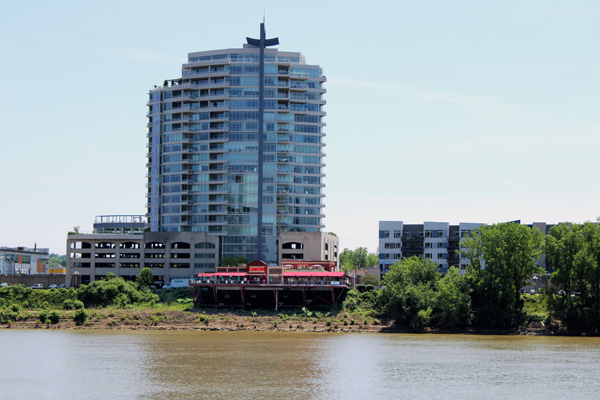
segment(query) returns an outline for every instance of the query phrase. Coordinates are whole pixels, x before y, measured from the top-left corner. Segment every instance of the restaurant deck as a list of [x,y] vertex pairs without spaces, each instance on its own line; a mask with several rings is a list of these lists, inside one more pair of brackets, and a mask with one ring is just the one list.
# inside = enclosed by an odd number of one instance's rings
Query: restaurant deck
[[349,281],[343,272],[315,271],[286,271],[279,275],[257,275],[246,272],[225,272],[210,274],[199,274],[198,279],[190,282],[194,303],[199,306],[258,308],[273,308],[277,310],[284,307],[323,306],[332,306],[338,304],[349,289]]

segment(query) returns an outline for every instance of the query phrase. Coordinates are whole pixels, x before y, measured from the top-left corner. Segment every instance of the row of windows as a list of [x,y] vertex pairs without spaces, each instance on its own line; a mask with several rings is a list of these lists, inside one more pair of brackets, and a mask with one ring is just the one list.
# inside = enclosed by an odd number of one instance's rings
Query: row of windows
[[[437,255],[437,259],[446,259],[448,258],[448,254],[446,253],[438,253]],[[428,259],[432,259],[433,258],[433,254],[431,253],[424,253],[424,258]]]
[[[401,238],[403,237],[408,239],[414,236],[420,237],[431,238],[444,238],[445,236],[443,230],[427,230],[423,232],[413,232],[407,231],[403,233],[401,230],[393,230],[393,238]],[[379,230],[379,239],[385,239],[390,238],[390,231],[384,230]]]
[[380,260],[393,259],[400,259],[402,258],[402,254],[400,253],[381,253],[379,254],[379,258]]
[[[184,171],[189,173],[204,172],[213,171],[211,172],[225,171],[225,169],[229,172],[257,172],[257,153],[231,153],[224,157],[218,158],[214,157],[211,159],[220,159],[227,160],[232,164],[227,164],[226,166],[218,165],[212,167],[208,164],[192,164],[185,167],[180,163],[172,164],[165,164],[161,167],[163,174],[176,173]],[[263,172],[268,173],[279,173],[292,172],[292,166],[278,166],[275,162],[314,164],[318,163],[319,157],[295,156],[286,155],[285,158],[275,154],[263,154],[263,160],[265,163]],[[320,147],[304,146],[295,146],[292,151],[299,153],[308,153],[319,154]],[[200,156],[195,156],[190,158],[191,161],[202,161]]]
[[[255,87],[259,87],[259,76],[228,76],[221,78],[213,78],[194,81],[193,83],[200,86],[207,85],[216,85],[227,84],[231,86]],[[322,87],[322,83],[316,80],[312,81],[311,80],[305,81],[294,81],[280,80],[275,76],[264,76],[264,87],[285,87],[305,89],[318,89]]]
[[[260,70],[260,65],[249,64],[251,65],[230,65],[193,68],[188,71],[184,71],[184,76],[190,74],[202,74],[224,72],[235,75],[236,74],[259,74]],[[306,68],[292,67],[289,72],[293,76],[320,77],[320,68]],[[272,64],[265,64],[263,70],[265,74],[287,74],[287,68]],[[256,61],[254,55],[237,55],[236,61]]]
[[[254,62],[258,63],[260,60],[260,55],[255,53],[228,53],[226,54],[219,54],[207,56],[191,57],[187,60],[191,63],[195,62],[208,61],[228,60],[232,62]],[[279,56],[276,54],[264,54],[264,61],[276,63],[276,62],[291,63],[299,63],[300,61],[299,57],[289,57]]]
[[[231,98],[250,98],[259,99],[259,88],[236,88],[225,88],[218,90],[211,90],[210,92],[206,89],[194,91],[163,92],[163,100],[180,97],[196,99],[206,96],[228,96]],[[264,88],[264,94],[265,98],[272,98],[298,100],[321,100],[321,94],[316,92],[305,92],[301,93],[295,92],[279,92],[273,88]],[[195,103],[192,109],[206,108],[223,107],[227,100],[220,100],[208,102],[207,101]],[[150,105],[150,114],[160,113],[160,103]],[[166,106],[173,103],[163,103],[163,110],[167,110],[174,109],[172,105]],[[150,100],[154,103],[160,101],[160,98]],[[214,104],[216,103],[224,103],[222,104]],[[204,108],[201,104],[205,104]]]
[[436,248],[441,249],[449,247],[447,242],[440,242],[436,243],[426,242],[425,244],[425,248]]
[[279,216],[277,218],[277,224],[280,225],[292,224],[293,225],[320,225],[320,218],[316,217],[295,217],[289,216],[285,217]]
[[[379,255],[379,259],[381,260],[396,259],[402,259],[402,254],[400,253],[380,253]],[[436,257],[439,260],[447,259],[449,254],[445,253],[438,253]],[[426,259],[433,259],[433,254],[431,253],[427,253],[427,252],[422,256]]]
[[444,236],[444,231],[440,230],[425,230],[425,238],[443,238]]
[[[247,119],[255,117],[246,113],[250,112],[239,112],[236,118],[240,118],[239,123],[238,121],[221,124],[219,127],[211,127],[209,123],[199,123],[191,124],[185,129],[191,131],[202,131],[212,129],[229,130],[230,132],[224,133],[224,137],[231,140],[258,140],[258,123]],[[321,127],[312,125],[277,124],[269,122],[264,122],[265,140],[273,142],[285,140],[286,141],[292,140],[296,136],[303,136],[301,135],[291,135],[292,132],[305,133],[321,133]],[[174,132],[162,134],[162,144],[182,141],[184,139],[198,142],[210,140],[210,132],[186,134],[184,138],[183,132]],[[172,128],[168,128],[168,132],[172,132]],[[241,135],[235,132],[243,132]],[[280,134],[285,131],[285,135]],[[279,134],[275,134],[276,130]]]
[[[116,249],[117,247],[121,249],[140,249],[142,245],[138,242],[126,242],[122,243],[106,242],[98,242],[93,245],[89,242],[71,242],[71,248],[78,249],[89,249],[93,248],[102,249]],[[143,246],[147,249],[167,249],[167,244],[160,242],[148,242]],[[174,242],[170,244],[170,248],[175,249],[187,249],[191,248],[191,244],[186,242]],[[217,248],[215,244],[208,242],[201,242],[194,245],[195,248],[200,249],[212,249]],[[124,258],[124,255],[130,253],[123,253],[119,255]]]

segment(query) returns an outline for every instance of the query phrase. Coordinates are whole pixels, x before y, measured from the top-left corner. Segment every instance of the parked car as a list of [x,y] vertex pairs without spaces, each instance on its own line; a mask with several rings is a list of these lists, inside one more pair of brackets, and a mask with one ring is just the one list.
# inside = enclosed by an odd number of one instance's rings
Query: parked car
[[35,289],[42,289],[44,288],[43,284],[37,283],[39,284],[35,284],[30,288]]
[[55,284],[52,284],[47,287],[50,289],[56,289],[59,287]]
[[65,284],[61,284],[60,283],[59,288],[66,288],[66,285]]
[[0,283],[0,287],[6,287],[9,285],[5,282],[1,282],[3,283]]

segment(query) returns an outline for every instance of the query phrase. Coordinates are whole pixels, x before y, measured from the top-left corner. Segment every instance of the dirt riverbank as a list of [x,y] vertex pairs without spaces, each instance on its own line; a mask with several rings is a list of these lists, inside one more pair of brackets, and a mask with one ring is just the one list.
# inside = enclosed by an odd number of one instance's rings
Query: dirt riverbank
[[375,318],[341,312],[336,315],[327,315],[313,316],[280,314],[264,315],[249,312],[243,313],[227,310],[216,310],[212,309],[185,311],[175,310],[129,309],[88,309],[86,323],[78,324],[74,321],[75,311],[60,311],[60,318],[57,323],[41,322],[39,318],[39,312],[33,311],[20,313],[18,320],[3,326],[15,329],[93,329],[138,330],[195,330],[218,331],[255,331],[290,332],[380,332],[392,329],[392,323],[388,321],[383,322]]
[[335,314],[328,313],[311,315],[278,313],[263,314],[233,310],[225,310],[205,309],[201,310],[145,309],[88,309],[86,323],[78,324],[74,321],[75,311],[59,311],[60,317],[58,323],[52,323],[48,320],[40,322],[39,311],[20,312],[17,321],[2,325],[0,327],[18,329],[77,329],[134,330],[176,330],[294,332],[413,333],[447,334],[522,335],[552,335],[553,333],[543,327],[537,326],[520,327],[513,330],[488,330],[472,329],[446,330],[428,329],[420,331],[397,327],[390,320],[381,320],[368,316],[354,314],[343,311]]

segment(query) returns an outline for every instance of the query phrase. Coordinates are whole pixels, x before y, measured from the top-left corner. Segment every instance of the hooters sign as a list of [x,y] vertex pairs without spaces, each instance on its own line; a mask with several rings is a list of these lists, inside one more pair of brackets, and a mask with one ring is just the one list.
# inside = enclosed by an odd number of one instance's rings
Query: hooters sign
[[259,274],[266,274],[267,272],[267,264],[261,261],[257,260],[253,261],[248,264],[248,273]]

